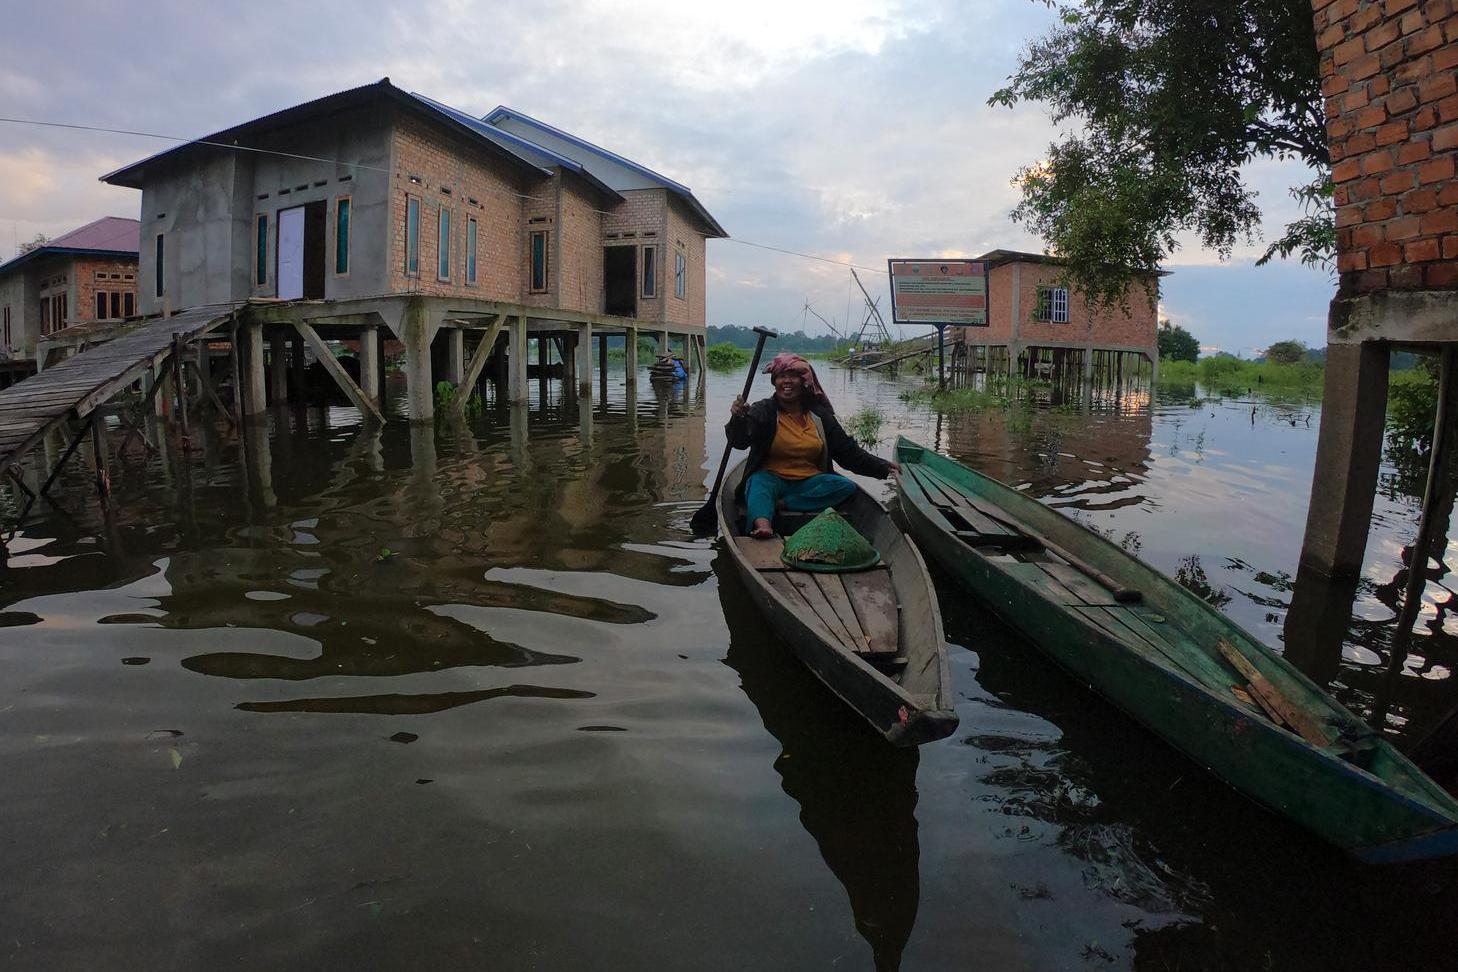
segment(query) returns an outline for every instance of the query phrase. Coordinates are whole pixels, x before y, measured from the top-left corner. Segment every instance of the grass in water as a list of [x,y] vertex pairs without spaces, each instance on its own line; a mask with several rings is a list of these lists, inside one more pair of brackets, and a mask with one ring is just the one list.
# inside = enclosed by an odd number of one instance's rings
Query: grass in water
[[1160,362],[1158,381],[1159,385],[1192,386],[1198,383],[1213,391],[1225,393],[1240,392],[1264,388],[1320,390],[1324,379],[1324,365],[1319,362],[1303,362],[1295,364],[1278,364],[1267,361],[1256,362],[1221,356],[1202,359],[1197,362],[1164,360]]
[[846,424],[846,430],[852,437],[864,446],[873,446],[878,444],[880,440],[880,432],[884,419],[882,413],[874,407],[865,407],[860,410],[850,417]]
[[740,368],[749,361],[751,356],[749,351],[738,347],[728,342],[720,342],[708,347],[706,351],[706,360],[709,368],[715,370],[730,370]]

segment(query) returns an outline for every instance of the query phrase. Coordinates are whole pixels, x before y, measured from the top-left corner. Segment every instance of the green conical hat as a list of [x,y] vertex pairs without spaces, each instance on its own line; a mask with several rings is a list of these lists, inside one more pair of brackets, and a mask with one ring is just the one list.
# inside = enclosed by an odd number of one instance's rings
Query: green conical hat
[[803,570],[823,572],[846,572],[868,569],[879,562],[880,554],[847,520],[833,509],[827,509],[801,528],[786,541],[781,557],[786,565]]

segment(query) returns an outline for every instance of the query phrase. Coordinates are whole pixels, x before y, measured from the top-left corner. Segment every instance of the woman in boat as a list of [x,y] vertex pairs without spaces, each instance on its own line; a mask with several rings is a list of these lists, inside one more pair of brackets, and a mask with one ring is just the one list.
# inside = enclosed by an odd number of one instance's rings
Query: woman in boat
[[747,531],[751,537],[766,539],[774,536],[772,521],[776,506],[799,512],[816,512],[838,504],[854,494],[856,487],[849,479],[830,470],[832,461],[854,473],[881,479],[899,471],[899,465],[866,452],[842,429],[810,363],[794,353],[780,353],[766,367],[774,386],[774,395],[749,405],[739,395],[733,402],[726,433],[730,446],[749,450],[742,490],[747,513]]

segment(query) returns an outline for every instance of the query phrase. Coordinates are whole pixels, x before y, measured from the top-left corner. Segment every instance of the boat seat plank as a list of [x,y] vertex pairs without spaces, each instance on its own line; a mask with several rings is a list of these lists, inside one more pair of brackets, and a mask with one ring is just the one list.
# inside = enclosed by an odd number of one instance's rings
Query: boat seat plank
[[1109,632],[1127,643],[1133,640],[1161,655],[1198,682],[1223,695],[1229,692],[1232,685],[1240,681],[1236,674],[1216,660],[1194,642],[1178,643],[1152,627],[1127,606],[1121,605],[1115,607],[1091,607],[1084,610],[1085,616],[1093,616],[1104,623]]
[[1020,561],[1004,565],[1000,568],[1010,576],[1036,589],[1038,596],[1057,605],[1073,608],[1079,608],[1088,606],[1079,594],[1065,585],[1057,578],[1044,571],[1040,563],[1036,563]]
[[[931,502],[942,509],[944,514],[951,513],[976,533],[996,537],[1007,536],[1010,532],[995,521],[978,510],[954,489],[946,487],[922,467],[910,467],[912,474]],[[957,522],[949,517],[955,529]]]
[[856,615],[843,580],[843,574],[827,573],[816,573],[812,577],[848,633],[858,654],[868,654],[872,651],[869,640]]
[[1113,606],[1119,603],[1111,591],[1072,566],[1060,562],[1048,561],[1038,561],[1037,566],[1076,594],[1085,604],[1092,605]]
[[767,539],[760,539],[744,536],[736,536],[731,538],[750,565],[757,570],[783,570],[787,569],[781,558],[784,547],[784,540],[778,536]]
[[897,600],[890,572],[882,568],[841,575],[849,599],[861,628],[865,632],[873,654],[884,656],[895,655],[899,649],[899,625]]
[[859,647],[842,620],[820,589],[812,573],[801,571],[789,571],[785,575],[803,600],[831,633],[845,648],[853,652],[864,649]]

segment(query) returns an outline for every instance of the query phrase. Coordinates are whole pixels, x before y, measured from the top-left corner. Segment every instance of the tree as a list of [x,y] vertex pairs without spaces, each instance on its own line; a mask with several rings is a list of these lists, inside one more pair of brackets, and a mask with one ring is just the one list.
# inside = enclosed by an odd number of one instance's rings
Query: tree
[[1265,356],[1266,360],[1273,363],[1287,365],[1294,364],[1304,361],[1307,356],[1307,349],[1303,342],[1296,340],[1284,340],[1272,344],[1266,349]]
[[33,240],[19,244],[17,250],[17,255],[23,255],[32,251],[46,246],[50,241],[48,237],[42,234],[37,234]]
[[1166,320],[1161,322],[1158,334],[1158,347],[1160,359],[1195,362],[1199,355],[1199,343],[1195,336],[1181,326],[1172,325],[1170,321]]
[[1120,302],[1138,272],[1152,270],[1177,247],[1179,234],[1194,233],[1203,245],[1228,258],[1236,241],[1255,239],[1260,219],[1255,192],[1242,180],[1241,167],[1259,158],[1300,158],[1318,175],[1292,191],[1307,215],[1291,223],[1258,262],[1298,253],[1304,263],[1329,266],[1335,243],[1329,163],[1311,4],[1300,0],[1042,0],[1060,10],[1061,25],[1026,47],[1016,73],[988,101],[1010,107],[1027,99],[1047,102],[1054,123],[1070,123],[1072,129],[1049,147],[1047,158],[1018,172],[1022,197],[1012,216],[1041,235],[1054,253],[1068,261],[1068,280],[1096,303]]

